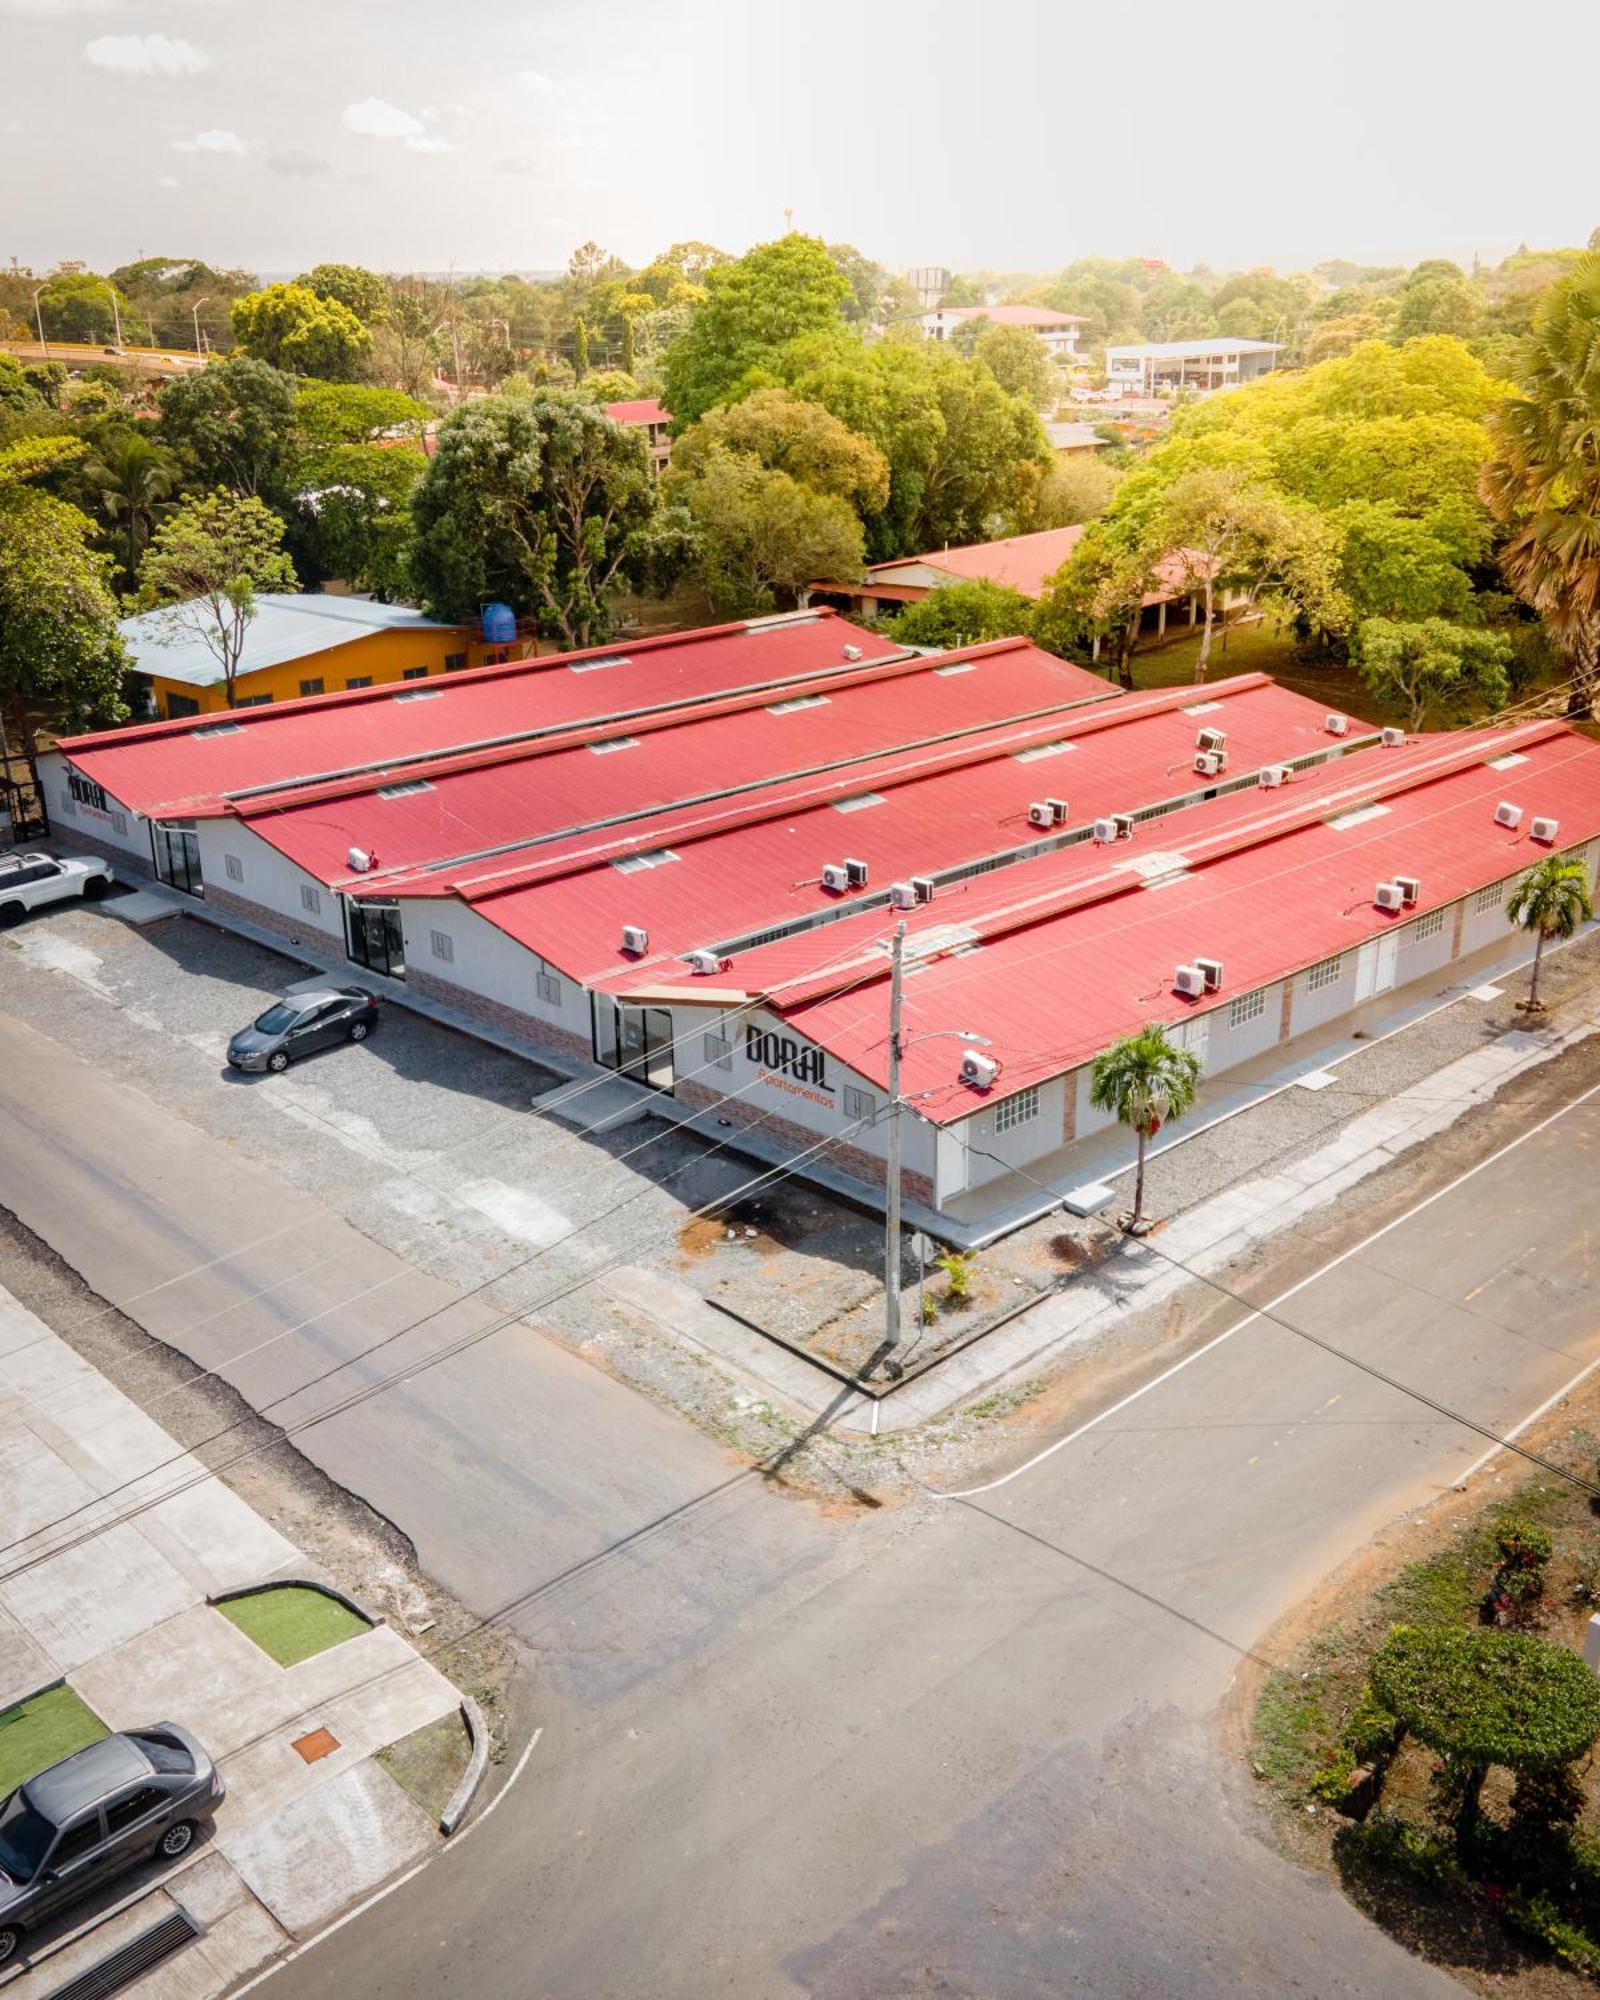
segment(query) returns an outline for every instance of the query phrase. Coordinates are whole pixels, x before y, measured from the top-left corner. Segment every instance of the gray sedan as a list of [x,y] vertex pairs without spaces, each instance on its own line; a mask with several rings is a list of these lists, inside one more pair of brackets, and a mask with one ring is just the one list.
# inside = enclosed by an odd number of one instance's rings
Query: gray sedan
[[363,1042],[376,1024],[380,1005],[376,997],[358,986],[299,991],[274,1005],[247,1027],[235,1034],[228,1045],[227,1059],[230,1066],[245,1071],[284,1071],[291,1060],[340,1042]]
[[14,1957],[25,1931],[96,1889],[118,1873],[151,1856],[175,1861],[192,1846],[197,1820],[211,1817],[226,1793],[223,1780],[197,1739],[176,1724],[164,1722],[105,1738],[29,1779],[0,1805],[0,1966]]

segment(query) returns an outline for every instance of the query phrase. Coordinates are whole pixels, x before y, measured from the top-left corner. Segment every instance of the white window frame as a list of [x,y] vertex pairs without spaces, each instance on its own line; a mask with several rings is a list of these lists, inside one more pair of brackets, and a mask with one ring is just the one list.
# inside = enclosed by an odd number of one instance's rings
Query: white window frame
[[300,900],[303,910],[308,914],[321,916],[321,893],[319,888],[310,884],[302,884],[300,888]]
[[1418,918],[1412,928],[1412,942],[1419,942],[1441,934],[1445,924],[1446,910],[1441,907]]
[[842,1108],[845,1119],[851,1124],[861,1120],[870,1126],[876,1124],[879,1108],[876,1093],[848,1084],[842,1087]]
[[1228,1012],[1228,1026],[1230,1030],[1242,1027],[1265,1016],[1267,1003],[1267,989],[1261,988],[1237,996],[1230,1001]]
[[1342,974],[1343,966],[1343,955],[1339,954],[1319,962],[1308,969],[1304,976],[1306,991],[1311,992],[1322,990],[1337,983]]
[[244,880],[244,868],[242,858],[227,852],[224,856],[225,873],[228,880],[241,884]]
[[1502,906],[1505,894],[1504,884],[1497,882],[1482,887],[1475,895],[1473,905],[1474,914],[1482,914]]
[[1035,1119],[1041,1111],[1041,1086],[1033,1085],[1001,1101],[996,1107],[994,1118],[994,1133],[998,1137]]
[[452,936],[447,932],[436,929],[430,929],[430,948],[433,958],[443,963],[454,964],[454,941]]
[[726,1070],[732,1070],[732,1043],[726,1036],[708,1031],[703,1037],[703,1055],[707,1065]]

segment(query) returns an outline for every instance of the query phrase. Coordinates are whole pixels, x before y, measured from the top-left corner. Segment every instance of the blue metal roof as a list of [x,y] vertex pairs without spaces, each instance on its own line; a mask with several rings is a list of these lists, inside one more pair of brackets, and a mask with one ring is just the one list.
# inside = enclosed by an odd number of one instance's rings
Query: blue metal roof
[[[260,593],[247,631],[238,671],[241,675],[290,663],[381,631],[432,631],[458,629],[411,608],[352,597],[318,594]],[[219,660],[203,635],[204,629],[198,609],[180,605],[144,612],[122,620],[119,628],[138,672],[201,687],[213,686],[224,678]]]

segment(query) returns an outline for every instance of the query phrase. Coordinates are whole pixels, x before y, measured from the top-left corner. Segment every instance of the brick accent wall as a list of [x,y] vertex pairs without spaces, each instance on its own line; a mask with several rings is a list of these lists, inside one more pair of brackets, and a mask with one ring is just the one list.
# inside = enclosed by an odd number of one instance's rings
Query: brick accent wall
[[462,988],[412,964],[407,967],[406,984],[417,993],[496,1028],[566,1056],[590,1059],[593,1054],[589,1040],[557,1025]]
[[1460,957],[1467,909],[1469,898],[1463,898],[1454,907],[1451,949],[1450,956],[1452,960]]
[[340,940],[315,926],[298,924],[289,916],[236,894],[229,888],[207,881],[204,900],[207,906],[220,913],[232,915],[278,934],[296,946],[312,946],[323,952],[338,954],[340,947]]
[[1283,980],[1280,1013],[1280,1021],[1278,1037],[1279,1043],[1291,1039],[1295,980],[1293,976]]
[[[782,1142],[799,1152],[814,1148],[824,1136],[815,1130],[734,1097],[724,1098],[715,1090],[689,1080],[680,1081],[676,1094],[678,1101],[695,1110],[715,1112],[718,1117]],[[829,1141],[822,1152],[811,1155],[807,1167],[823,1160],[855,1180],[881,1189],[886,1183],[886,1162],[843,1139]],[[901,1177],[904,1192],[929,1207],[934,1205],[933,1186],[927,1175],[907,1168]]]
[[1080,1071],[1068,1071],[1063,1078],[1063,1104],[1061,1138],[1063,1144],[1071,1143],[1076,1136],[1077,1103]]
[[82,851],[97,855],[107,860],[122,874],[136,875],[147,880],[155,879],[153,863],[148,852],[141,853],[118,844],[102,840],[82,830],[81,822],[52,813],[49,843],[66,851]]

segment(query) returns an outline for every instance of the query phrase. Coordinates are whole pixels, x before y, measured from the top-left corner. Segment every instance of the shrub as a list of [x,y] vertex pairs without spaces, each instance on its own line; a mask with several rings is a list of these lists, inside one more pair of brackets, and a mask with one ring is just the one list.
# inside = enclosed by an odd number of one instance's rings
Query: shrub
[[1503,1916],[1512,1926],[1539,1941],[1560,1961],[1589,1974],[1600,1974],[1600,1948],[1577,1926],[1563,1918],[1548,1895],[1525,1896],[1514,1892],[1506,1897],[1501,1906]]
[[1396,1626],[1373,1659],[1373,1693],[1407,1730],[1442,1756],[1477,1770],[1499,1763],[1519,1772],[1556,1769],[1578,1760],[1600,1735],[1600,1684],[1579,1657],[1532,1635],[1506,1632],[1421,1630]]
[[1508,1517],[1499,1524],[1494,1537],[1498,1563],[1483,1610],[1484,1622],[1511,1624],[1528,1622],[1544,1595],[1547,1567],[1554,1548],[1550,1531],[1538,1524],[1518,1517]]
[[953,1303],[965,1303],[970,1297],[972,1280],[976,1263],[975,1258],[956,1251],[946,1251],[936,1261],[937,1266],[947,1274],[949,1297]]
[[925,1326],[931,1326],[937,1321],[938,1307],[936,1296],[932,1293],[924,1292],[921,1297],[920,1310],[921,1323]]

